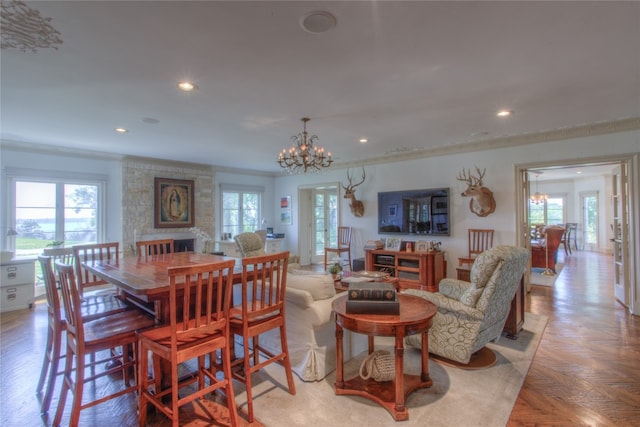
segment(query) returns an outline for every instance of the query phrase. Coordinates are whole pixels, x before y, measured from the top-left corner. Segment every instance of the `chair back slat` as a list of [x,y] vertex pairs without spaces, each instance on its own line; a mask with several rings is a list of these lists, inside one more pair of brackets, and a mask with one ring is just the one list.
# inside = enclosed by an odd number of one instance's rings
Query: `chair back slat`
[[45,285],[45,291],[48,313],[52,320],[59,324],[62,319],[60,298],[57,287],[57,279],[52,264],[52,257],[48,256],[41,256],[38,256],[38,258],[41,268]]
[[341,247],[346,247],[350,246],[351,236],[351,227],[344,227],[340,226],[342,227],[338,227],[338,246]]
[[228,314],[230,306],[234,265],[236,261],[232,259],[213,263],[168,268],[168,273],[170,280],[170,321],[172,345],[177,345],[178,340],[182,341],[191,337],[199,337],[219,331],[226,334],[228,326]]
[[480,254],[493,246],[494,229],[469,229],[469,257]]
[[55,261],[55,270],[59,277],[67,330],[69,335],[82,344],[84,341],[84,333],[80,291],[75,275],[74,268],[72,265],[65,264],[60,261]]
[[175,250],[174,245],[174,239],[158,239],[154,240],[139,241],[135,243],[136,245],[138,257],[144,257],[174,253]]
[[255,257],[243,258],[242,263],[242,318],[251,319],[278,314],[283,311],[288,263],[289,251]]
[[73,246],[75,260],[76,276],[81,293],[89,287],[106,284],[109,283],[92,273],[87,269],[83,268],[82,263],[96,260],[105,261],[117,261],[119,256],[119,242],[109,242],[109,243],[78,245]]

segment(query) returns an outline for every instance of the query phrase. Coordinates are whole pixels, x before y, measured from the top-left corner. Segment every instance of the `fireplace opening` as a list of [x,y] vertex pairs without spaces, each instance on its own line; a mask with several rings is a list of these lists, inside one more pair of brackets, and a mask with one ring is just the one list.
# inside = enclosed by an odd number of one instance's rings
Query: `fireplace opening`
[[193,252],[195,249],[195,239],[177,239],[175,240],[174,241],[174,248],[175,252],[188,252],[186,251]]

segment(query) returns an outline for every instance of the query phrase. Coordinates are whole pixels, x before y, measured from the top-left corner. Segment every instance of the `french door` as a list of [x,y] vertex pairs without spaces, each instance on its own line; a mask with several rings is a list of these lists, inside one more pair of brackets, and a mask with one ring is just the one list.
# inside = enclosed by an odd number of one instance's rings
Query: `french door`
[[312,192],[313,215],[312,226],[312,241],[311,239],[312,250],[311,263],[316,264],[324,263],[324,248],[328,246],[337,246],[338,210],[338,199],[337,188],[333,188],[313,189]]

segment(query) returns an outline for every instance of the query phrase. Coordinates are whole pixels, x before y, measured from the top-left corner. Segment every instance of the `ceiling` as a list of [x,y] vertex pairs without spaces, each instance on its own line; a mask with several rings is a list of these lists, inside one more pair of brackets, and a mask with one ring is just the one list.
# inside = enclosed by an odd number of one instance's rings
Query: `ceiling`
[[[337,164],[371,161],[402,153],[418,156],[449,146],[462,150],[479,142],[640,116],[640,2],[430,2],[198,1],[50,1],[29,3],[62,34],[59,49],[40,49],[36,52],[2,49],[1,68],[1,140],[200,163],[269,172],[278,172],[277,153],[291,144],[291,136],[302,131],[301,117],[309,117],[308,129],[333,156]],[[322,33],[305,32],[299,23],[306,12],[329,11],[336,19],[336,27]],[[177,90],[177,81],[192,80],[199,88],[190,94]],[[496,117],[499,108],[514,111],[511,117]],[[117,126],[129,129],[122,135],[113,131]]]

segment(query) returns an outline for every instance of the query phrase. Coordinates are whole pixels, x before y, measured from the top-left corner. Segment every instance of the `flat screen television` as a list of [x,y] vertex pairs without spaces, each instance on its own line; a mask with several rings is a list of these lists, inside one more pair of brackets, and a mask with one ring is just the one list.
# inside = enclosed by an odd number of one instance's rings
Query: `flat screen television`
[[432,189],[425,189],[378,192],[378,233],[383,234],[445,235],[450,235],[449,194],[449,188],[436,188]]

